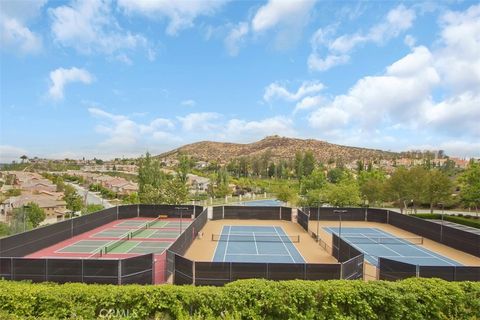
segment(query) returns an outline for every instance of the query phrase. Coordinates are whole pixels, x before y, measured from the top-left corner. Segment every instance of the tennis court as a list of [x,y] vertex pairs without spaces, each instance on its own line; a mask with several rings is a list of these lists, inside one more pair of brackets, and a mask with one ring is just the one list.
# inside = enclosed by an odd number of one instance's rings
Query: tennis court
[[[445,257],[422,247],[423,241],[423,237],[400,238],[382,230],[375,228],[366,228],[344,227],[341,230],[341,238],[363,253],[366,260],[374,265],[378,265],[378,258],[381,257],[416,265],[429,266],[459,266],[462,265],[451,259]],[[339,235],[339,228],[329,227],[322,228],[329,233]]]
[[276,226],[233,226],[227,225],[222,227],[222,232],[218,235],[212,234],[212,241],[218,241],[215,251],[213,261],[216,262],[251,262],[274,263],[304,263],[305,260],[293,244],[300,241],[300,235],[290,236],[285,233],[282,227]]

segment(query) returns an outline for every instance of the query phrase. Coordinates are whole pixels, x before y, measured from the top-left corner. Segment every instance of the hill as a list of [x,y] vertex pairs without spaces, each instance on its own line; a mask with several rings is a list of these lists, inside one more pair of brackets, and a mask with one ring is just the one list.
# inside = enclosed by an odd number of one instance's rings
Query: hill
[[327,162],[331,160],[335,160],[352,161],[358,159],[370,160],[377,159],[389,159],[400,156],[399,153],[390,152],[379,150],[346,146],[339,145],[312,139],[302,139],[273,136],[269,136],[259,141],[246,144],[205,141],[189,144],[159,155],[157,156],[163,159],[173,159],[177,158],[178,154],[185,154],[193,157],[198,160],[207,161],[211,161],[215,160],[221,163],[225,163],[234,158],[243,157],[254,157],[269,153],[272,159],[276,160],[281,159],[289,160],[294,158],[297,151],[312,151],[315,157],[318,161]]

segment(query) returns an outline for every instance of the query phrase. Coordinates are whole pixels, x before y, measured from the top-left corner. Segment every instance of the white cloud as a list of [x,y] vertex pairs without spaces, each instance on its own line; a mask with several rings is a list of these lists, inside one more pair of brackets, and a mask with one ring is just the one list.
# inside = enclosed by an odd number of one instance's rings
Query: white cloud
[[144,15],[150,18],[168,17],[169,21],[166,31],[168,35],[175,35],[182,29],[193,27],[194,21],[198,16],[211,15],[220,9],[227,1],[216,0],[214,1],[195,1],[181,0],[177,1],[161,0],[154,1],[148,0],[119,0],[118,4],[126,13],[136,13]]
[[237,119],[233,119],[229,120],[225,127],[221,132],[220,136],[224,139],[230,141],[243,142],[257,140],[269,135],[275,135],[275,134],[287,136],[294,136],[296,133],[293,127],[293,120],[279,116],[269,118],[258,121],[248,121]]
[[196,101],[192,99],[186,99],[188,100],[183,100],[181,103],[182,106],[190,107],[194,107],[196,105]]
[[214,121],[221,119],[222,115],[217,113],[211,112],[203,112],[199,113],[190,113],[183,117],[176,117],[181,122],[183,130],[188,131],[205,132],[209,132],[218,129],[220,125]]
[[300,101],[296,103],[294,111],[294,114],[300,111],[309,110],[313,108],[320,107],[324,100],[323,96],[318,95],[316,96],[308,96],[304,98]]
[[225,45],[229,54],[232,56],[236,56],[238,54],[240,46],[244,42],[245,38],[249,31],[249,27],[247,22],[242,22],[237,25],[231,29],[228,35],[225,39]]
[[86,70],[73,67],[69,69],[59,68],[51,72],[50,71],[50,75],[51,85],[49,89],[49,95],[52,99],[56,100],[60,100],[64,98],[64,92],[65,86],[69,83],[76,82],[80,82],[86,84],[90,84],[93,80],[93,76]]
[[[360,32],[353,34],[347,34],[334,38],[335,28],[334,26],[318,29],[311,38],[312,52],[308,58],[307,63],[310,70],[319,71],[325,71],[335,66],[347,63],[350,58],[350,52],[356,47],[362,44],[370,42],[377,44],[381,44],[399,35],[411,27],[416,17],[415,13],[413,9],[409,9],[402,5],[400,5],[389,11],[383,21],[373,26],[365,33]],[[322,54],[325,48],[327,53],[323,59]]]
[[174,124],[171,120],[162,118],[157,118],[148,123],[144,124],[138,123],[132,120],[128,116],[122,115],[118,115],[107,112],[99,108],[89,108],[88,110],[90,114],[96,118],[100,119],[102,123],[96,126],[96,131],[101,134],[106,135],[107,139],[101,143],[101,146],[110,148],[127,147],[135,146],[139,142],[151,138],[155,140],[161,140],[166,143],[171,142],[177,139],[173,134],[169,132],[175,128]]
[[416,38],[411,35],[406,35],[404,39],[404,43],[409,47],[412,48],[414,47],[416,43]]
[[139,47],[147,48],[147,51],[151,50],[147,40],[144,36],[126,31],[122,29],[112,13],[110,1],[103,0],[93,1],[81,1],[77,0],[68,5],[60,6],[49,10],[52,21],[52,31],[54,40],[61,45],[67,47],[71,47],[83,54],[99,53],[103,53],[111,55],[126,50],[133,50]]
[[[357,81],[347,94],[336,96],[330,103],[325,106],[331,116],[336,109],[340,115],[345,112],[349,115],[349,119],[343,116],[337,126],[351,124],[345,121],[350,119],[365,130],[372,130],[376,124],[386,122],[392,124],[400,122],[418,120],[417,116],[423,112],[422,107],[429,103],[432,88],[440,82],[439,77],[432,65],[432,55],[426,47],[417,47],[408,55],[388,67],[386,73],[380,76],[367,76]],[[312,127],[323,127],[323,121],[321,115],[324,111],[319,109],[309,117],[309,122]]]
[[281,24],[293,26],[303,25],[315,3],[315,1],[304,0],[296,1],[273,0],[269,0],[268,3],[261,7],[256,13],[252,21],[252,29],[256,32],[262,32],[273,28]]
[[[329,132],[336,131],[332,138],[354,136],[359,139],[372,141],[383,136],[388,136],[388,132],[398,137],[410,136],[416,139],[429,141],[433,137],[441,137],[442,141],[460,139],[463,147],[470,143],[476,147],[480,134],[480,55],[471,52],[480,52],[480,4],[461,12],[447,12],[441,19],[441,33],[432,50],[424,46],[413,47],[410,53],[388,66],[383,74],[375,76],[367,76],[360,79],[344,94],[338,95],[326,102],[322,102],[308,117],[309,126]],[[469,148],[464,154],[472,155],[473,148]],[[441,89],[442,95],[437,94]]]
[[11,163],[12,161],[21,162],[20,157],[23,155],[28,155],[27,151],[25,149],[9,145],[0,145],[0,163]]
[[27,25],[30,21],[40,14],[41,9],[46,1],[37,1],[33,2],[29,1],[19,1],[3,0],[1,4],[0,19],[0,43],[2,48],[18,51],[23,54],[31,54],[40,52],[42,48],[42,39],[40,35],[30,30]]
[[281,99],[287,101],[296,101],[308,95],[315,94],[319,92],[324,88],[323,84],[317,81],[307,81],[303,82],[296,92],[291,92],[282,85],[276,82],[272,83],[266,87],[263,97],[264,101],[269,102],[269,103],[276,99]]

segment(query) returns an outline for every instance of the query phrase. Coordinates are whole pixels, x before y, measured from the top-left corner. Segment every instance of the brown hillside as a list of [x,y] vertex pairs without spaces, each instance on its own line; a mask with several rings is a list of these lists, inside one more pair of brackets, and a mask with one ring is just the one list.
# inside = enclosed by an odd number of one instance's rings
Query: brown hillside
[[261,156],[268,151],[271,155],[272,159],[293,159],[297,151],[312,151],[318,161],[327,162],[331,159],[335,160],[340,159],[344,161],[350,161],[358,159],[389,159],[399,155],[396,153],[372,149],[361,148],[337,145],[322,141],[311,139],[304,140],[300,139],[275,136],[269,136],[257,142],[245,144],[204,141],[186,145],[168,152],[159,155],[160,158],[176,158],[180,153],[192,156],[196,159],[206,161],[218,160],[221,164],[227,162],[233,158]]

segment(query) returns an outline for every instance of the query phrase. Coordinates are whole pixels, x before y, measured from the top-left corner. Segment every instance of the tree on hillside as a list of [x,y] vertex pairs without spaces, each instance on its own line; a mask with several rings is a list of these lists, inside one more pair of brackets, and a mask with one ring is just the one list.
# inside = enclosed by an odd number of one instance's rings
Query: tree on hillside
[[461,183],[461,191],[460,195],[463,202],[468,208],[475,207],[476,211],[480,205],[480,163],[471,162],[466,170],[462,174],[459,178],[459,182]]
[[283,184],[278,187],[278,188],[275,193],[276,194],[276,198],[281,201],[287,203],[294,203],[296,200],[297,196],[294,190],[293,190],[288,186],[289,185]]
[[29,158],[25,155],[23,155],[19,158],[21,159],[21,163],[23,163]]
[[178,204],[183,203],[187,200],[188,192],[186,185],[181,178],[168,175],[162,171],[160,161],[151,157],[147,151],[146,155],[139,160],[139,171],[138,176],[139,190],[138,195],[140,203],[155,204],[160,204],[164,203],[171,204]]
[[326,184],[327,183],[325,175],[322,169],[315,169],[311,174],[305,177],[304,178],[301,183],[300,193],[304,195],[313,190],[318,190],[323,188]]
[[425,189],[425,199],[430,205],[430,212],[433,213],[433,206],[439,203],[443,203],[449,199],[452,193],[453,184],[449,177],[443,172],[436,169],[434,170],[430,170],[426,176]]
[[337,183],[341,180],[344,175],[344,171],[342,169],[337,167],[332,169],[327,172],[327,178],[330,183]]
[[303,158],[303,176],[307,176],[311,174],[315,168],[316,161],[312,152],[310,151],[306,151]]
[[384,172],[376,170],[371,171],[361,171],[359,174],[357,179],[359,184],[361,194],[363,199],[368,199],[369,203],[374,205],[383,201],[384,199],[385,186],[386,176]]
[[300,180],[302,178],[304,170],[303,163],[303,156],[301,152],[296,152],[294,161],[294,165],[295,173],[296,177]]
[[405,209],[404,204],[407,200],[409,197],[409,191],[407,187],[408,183],[407,182],[409,178],[409,174],[408,170],[404,167],[398,167],[387,182],[385,188],[386,186],[386,195],[387,199],[398,202],[400,207],[401,212],[403,213],[403,209]]
[[189,172],[190,174],[191,168],[191,161],[189,157],[185,155],[180,155],[179,158],[179,162],[177,170],[177,174],[181,182],[185,184],[187,183],[188,177]]
[[407,187],[408,195],[410,199],[416,214],[418,205],[425,200],[426,189],[428,174],[428,170],[423,166],[415,166],[408,171]]
[[332,205],[335,206],[341,207],[357,205],[361,202],[360,191],[357,183],[352,179],[343,179],[336,184],[328,184],[326,188],[325,193],[326,201]]
[[64,195],[63,199],[66,203],[66,208],[74,212],[81,211],[84,205],[83,200],[81,196],[77,194],[75,188],[70,185],[65,185],[64,188]]

